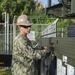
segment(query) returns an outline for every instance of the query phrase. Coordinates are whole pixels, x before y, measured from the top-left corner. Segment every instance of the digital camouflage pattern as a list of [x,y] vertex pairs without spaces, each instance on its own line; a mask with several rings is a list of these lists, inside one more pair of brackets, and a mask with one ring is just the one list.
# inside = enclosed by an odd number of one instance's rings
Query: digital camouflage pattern
[[46,51],[44,50],[33,50],[33,48],[32,48],[30,40],[26,37],[25,37],[19,33],[17,37],[15,39],[13,43],[13,47],[12,58],[12,66],[11,71],[12,69],[12,75],[36,75],[34,74],[35,66],[34,68],[35,63],[34,60],[37,59],[41,59],[41,57],[43,57],[45,55]]

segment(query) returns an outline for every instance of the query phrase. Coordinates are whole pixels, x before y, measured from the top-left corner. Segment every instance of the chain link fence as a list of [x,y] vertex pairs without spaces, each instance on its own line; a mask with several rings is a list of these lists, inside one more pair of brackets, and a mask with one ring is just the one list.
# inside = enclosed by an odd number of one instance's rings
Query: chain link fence
[[[9,28],[7,25],[6,27],[4,23],[2,24],[0,24],[0,54],[11,54],[13,49],[13,41],[18,33],[19,33],[19,30],[17,26],[15,25],[17,24],[9,24]],[[34,24],[33,26],[32,24],[31,31],[34,31],[35,33],[35,40],[32,41],[31,39],[32,43],[34,42],[39,38],[40,38],[42,30],[43,30],[49,25],[47,24]],[[8,31],[8,29],[9,29],[9,30]]]
[[[0,24],[0,54],[11,54],[12,52],[13,45],[12,47],[13,39],[12,35],[13,37],[13,28],[11,24],[9,26],[9,34],[7,34],[7,28],[5,26],[4,24]],[[5,27],[6,29],[6,30],[5,32]]]
[[[0,54],[11,54],[13,49],[13,41],[18,33],[19,33],[19,29],[18,29],[18,26],[16,26],[16,24],[9,24],[9,27],[7,28],[7,27],[5,27],[5,24],[3,23],[3,24],[0,24]],[[37,42],[38,39],[41,37],[41,34],[44,29],[50,24],[33,24],[31,28],[31,31],[34,31],[35,32],[35,40],[33,40],[33,41],[31,40],[33,45]],[[67,32],[65,32],[65,30],[62,30],[59,32],[58,31],[54,33],[57,33],[57,35],[58,37],[61,37],[61,36],[68,36],[66,35],[67,34]],[[8,31],[10,31],[8,32]],[[8,30],[9,29],[9,30]]]

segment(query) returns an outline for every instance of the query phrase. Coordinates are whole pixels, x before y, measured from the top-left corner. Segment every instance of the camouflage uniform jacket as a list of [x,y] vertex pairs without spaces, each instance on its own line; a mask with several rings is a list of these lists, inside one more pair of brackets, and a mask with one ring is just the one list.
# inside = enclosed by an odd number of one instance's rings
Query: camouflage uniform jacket
[[35,75],[34,72],[35,67],[34,66],[34,61],[35,59],[39,59],[44,56],[46,52],[44,51],[46,50],[33,50],[33,48],[32,48],[30,40],[26,37],[22,35],[19,33],[17,37],[15,39],[13,43],[13,47],[12,58],[12,70],[11,68],[12,72],[12,75]]

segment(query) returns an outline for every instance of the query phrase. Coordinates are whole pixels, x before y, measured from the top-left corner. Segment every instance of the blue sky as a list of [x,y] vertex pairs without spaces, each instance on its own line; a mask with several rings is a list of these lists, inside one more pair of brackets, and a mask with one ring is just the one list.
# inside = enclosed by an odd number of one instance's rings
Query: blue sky
[[[44,5],[45,3],[47,7],[48,5],[48,0],[41,0]],[[58,2],[58,0],[51,0],[53,4],[57,4]]]

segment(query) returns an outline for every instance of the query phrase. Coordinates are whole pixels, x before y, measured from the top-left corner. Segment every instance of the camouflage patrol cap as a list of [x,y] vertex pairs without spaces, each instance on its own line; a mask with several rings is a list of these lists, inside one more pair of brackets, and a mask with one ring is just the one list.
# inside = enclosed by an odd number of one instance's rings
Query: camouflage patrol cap
[[23,25],[28,26],[33,24],[31,23],[29,17],[26,15],[22,15],[18,17],[17,21],[17,25]]

